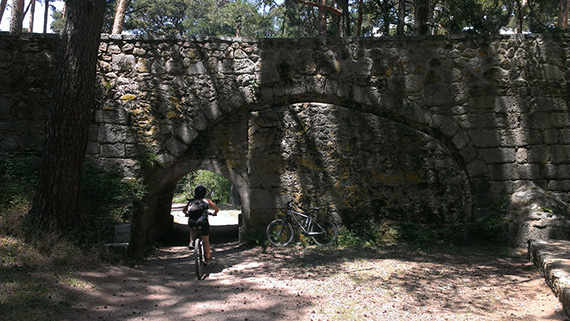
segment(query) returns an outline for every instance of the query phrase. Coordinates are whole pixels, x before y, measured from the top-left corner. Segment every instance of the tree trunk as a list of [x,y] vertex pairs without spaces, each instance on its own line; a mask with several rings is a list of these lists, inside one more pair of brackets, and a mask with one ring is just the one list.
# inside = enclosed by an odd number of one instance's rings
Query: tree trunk
[[357,37],[360,37],[362,33],[363,12],[363,0],[359,0],[358,10],[357,27]]
[[407,0],[399,0],[398,9],[398,17],[396,35],[402,35],[404,34],[405,20],[406,6]]
[[342,11],[340,22],[340,36],[343,37],[347,37],[351,36],[350,23],[350,19],[349,4],[348,0],[338,0],[339,6]]
[[561,0],[559,1],[558,20],[558,27],[564,29],[568,27],[568,17],[570,2],[570,0]]
[[521,0],[516,0],[517,8],[517,23],[515,29],[515,33],[520,34],[522,33],[523,24],[522,17],[522,9],[523,5],[521,2]]
[[36,0],[31,0],[29,24],[29,29],[27,30],[31,33],[33,32],[34,22],[35,10]]
[[[320,37],[326,37],[327,33],[326,29],[327,25],[326,18],[326,11],[324,8],[320,7],[318,9],[318,32]],[[319,4],[323,6],[326,6],[326,0],[319,0]]]
[[430,28],[429,24],[430,18],[430,0],[415,0],[415,35],[430,35]]
[[65,231],[80,226],[78,209],[79,189],[87,143],[88,133],[93,113],[96,65],[105,4],[105,0],[68,0],[66,4],[66,23],[62,38],[62,51],[52,101],[49,108],[43,162],[39,180],[39,184],[30,213],[32,220],[43,230],[54,230]]
[[563,17],[564,15],[564,20],[562,22],[562,28],[566,29],[567,27],[568,29],[568,12],[570,8],[570,0],[566,0],[566,6],[564,8],[564,12]]
[[24,0],[13,0],[12,5],[12,12],[10,26],[10,32],[18,33],[22,32],[24,14],[23,16],[24,8]]
[[47,32],[47,27],[49,11],[49,0],[45,0],[44,16],[43,33],[46,34]]
[[112,30],[112,34],[121,34],[123,30],[126,11],[128,7],[130,0],[118,0],[117,5],[116,12],[115,16]]
[[3,14],[5,10],[7,4],[7,0],[1,0],[0,3],[0,23],[2,20]]

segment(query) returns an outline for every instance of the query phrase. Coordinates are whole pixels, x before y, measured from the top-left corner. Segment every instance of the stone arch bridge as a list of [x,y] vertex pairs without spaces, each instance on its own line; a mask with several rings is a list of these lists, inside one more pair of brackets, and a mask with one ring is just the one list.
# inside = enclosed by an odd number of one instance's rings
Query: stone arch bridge
[[[475,36],[349,39],[276,39],[168,38],[103,35],[99,54],[97,107],[92,125],[87,157],[104,167],[120,165],[126,176],[144,180],[148,187],[145,210],[135,215],[131,240],[135,247],[153,241],[172,226],[170,211],[174,187],[180,178],[192,170],[207,169],[225,176],[239,191],[243,212],[242,233],[258,233],[289,200],[307,206],[319,205],[327,210],[329,216],[347,226],[378,219],[449,225],[485,217],[524,183],[532,182],[566,200],[570,187],[570,125],[568,102],[569,35]],[[41,148],[45,111],[52,88],[60,39],[56,36],[0,34],[0,150],[9,152]]]

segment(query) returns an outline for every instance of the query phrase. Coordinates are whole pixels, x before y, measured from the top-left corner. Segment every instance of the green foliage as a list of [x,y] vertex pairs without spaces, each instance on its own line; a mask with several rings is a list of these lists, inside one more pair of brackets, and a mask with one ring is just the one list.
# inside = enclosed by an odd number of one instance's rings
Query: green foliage
[[366,245],[375,246],[384,243],[397,241],[397,226],[395,222],[388,220],[378,221],[371,218],[366,218],[347,227],[339,231],[338,244],[341,246],[349,247]]
[[485,244],[501,244],[506,245],[507,239],[505,232],[505,218],[506,212],[505,205],[497,208],[485,218],[477,221],[443,225],[424,224],[407,220],[400,222],[393,221],[386,219],[365,218],[353,223],[339,232],[338,245],[347,247],[362,246],[376,246],[386,243],[398,242],[418,246],[427,246],[441,244],[468,245],[472,243]]
[[65,25],[65,19],[63,13],[63,12],[56,10],[55,7],[52,7],[54,11],[53,11],[52,15],[53,21],[51,24],[51,29],[56,33],[63,33],[63,32]]
[[[129,220],[134,211],[142,208],[142,200],[145,194],[145,188],[139,181],[123,179],[122,173],[117,169],[106,171],[99,169],[92,165],[86,164],[83,175],[81,186],[80,211],[78,215],[82,218],[83,229],[71,231],[68,236],[83,247],[90,248],[112,240],[114,225]],[[0,190],[0,199],[1,231],[7,235],[17,235],[26,228],[24,218],[28,211],[36,188],[41,161],[41,157],[35,154],[12,155],[0,154],[0,180],[3,186]]]
[[513,16],[516,8],[514,2],[510,1],[494,0],[448,0],[441,3],[436,12],[435,19],[440,27],[440,33],[451,34],[471,33],[488,34],[498,34],[502,28],[506,27]]
[[432,226],[424,224],[419,224],[411,222],[402,222],[398,231],[398,239],[404,242],[411,243],[417,245],[427,245],[441,243],[460,245],[467,245],[472,243],[487,244],[499,244],[506,245],[507,239],[504,228],[505,212],[497,211],[485,218],[474,222],[460,223],[441,226]]
[[131,3],[131,11],[125,22],[125,29],[137,34],[181,35],[196,36],[226,36],[257,37],[269,37],[274,36],[274,15],[270,12],[261,10],[264,4],[246,0],[224,1],[204,0],[134,0]]
[[73,235],[82,244],[87,244],[91,246],[104,242],[108,242],[112,241],[114,225],[126,222],[131,218],[134,212],[138,210],[143,206],[142,202],[146,192],[145,186],[138,181],[131,179],[124,179],[121,171],[117,168],[107,171],[105,171],[93,165],[87,164],[84,169],[81,186],[81,207],[82,213],[85,217],[85,228],[78,231],[74,231]]
[[269,243],[265,234],[265,233],[261,232],[255,233],[251,232],[246,234],[245,234],[241,237],[241,241],[245,244],[255,246],[265,246],[269,244]]
[[205,186],[208,192],[206,197],[211,199],[215,202],[221,204],[228,204],[230,200],[231,184],[227,179],[215,173],[205,170],[199,170],[190,173],[181,179],[178,184],[175,193],[175,200],[183,200],[186,198],[192,198],[194,194],[194,188],[199,185]]
[[[131,0],[125,23],[125,31],[136,34],[200,36],[282,37],[286,38],[318,36],[318,8],[292,0],[277,1],[271,0]],[[561,32],[565,30],[557,26],[559,11],[559,2],[549,0],[521,1],[519,9],[516,1],[498,0],[443,0],[430,2],[433,6],[430,22],[435,34],[456,34],[460,33],[495,34],[504,29],[513,29],[518,23],[519,13],[522,20],[523,30],[529,32]],[[358,17],[362,14],[361,36],[396,35],[398,19],[400,4],[404,6],[404,13],[403,35],[414,34],[415,15],[414,11],[415,1],[384,0],[382,1],[348,1],[349,20],[351,35],[356,35]],[[326,11],[327,29],[327,36],[339,36],[339,20],[335,14]],[[116,6],[116,0],[109,0],[107,4],[103,32],[110,32]],[[62,12],[54,10],[52,28],[57,32],[62,32],[65,22]],[[337,8],[342,4],[338,1],[326,0],[326,5]]]
[[29,154],[15,155],[0,154],[0,182],[2,182],[2,188],[0,188],[0,207],[5,208],[21,202],[23,200],[31,198],[36,187],[41,159],[39,155],[30,152]]
[[149,171],[159,164],[158,156],[155,154],[150,153],[142,156],[138,159],[139,162],[143,171]]

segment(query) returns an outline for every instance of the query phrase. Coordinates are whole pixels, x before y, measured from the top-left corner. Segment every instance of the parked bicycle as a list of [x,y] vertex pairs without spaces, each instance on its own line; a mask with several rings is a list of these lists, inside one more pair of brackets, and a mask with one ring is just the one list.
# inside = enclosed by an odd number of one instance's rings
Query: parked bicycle
[[[295,234],[293,226],[295,224],[299,227],[300,233],[311,237],[316,244],[321,245],[328,245],[334,242],[338,235],[338,230],[336,225],[331,221],[327,219],[322,219],[316,220],[313,216],[305,214],[291,208],[290,203],[288,203],[288,210],[285,217],[273,221],[266,227],[266,235],[269,242],[275,246],[285,246],[291,243]],[[310,209],[314,212],[319,210],[321,208],[313,207]]]
[[191,229],[194,230],[196,234],[196,238],[193,242],[194,251],[195,271],[196,276],[198,280],[203,279],[206,275],[205,271],[206,267],[206,260],[204,248],[201,233],[202,226],[195,226]]

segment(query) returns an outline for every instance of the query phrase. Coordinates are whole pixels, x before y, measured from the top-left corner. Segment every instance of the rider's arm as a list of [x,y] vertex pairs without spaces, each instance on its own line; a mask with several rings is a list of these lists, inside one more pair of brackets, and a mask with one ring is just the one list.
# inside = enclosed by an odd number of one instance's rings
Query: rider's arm
[[209,199],[205,199],[208,203],[211,208],[214,209],[214,213],[211,215],[216,216],[219,211],[219,209],[215,204],[214,202]]

